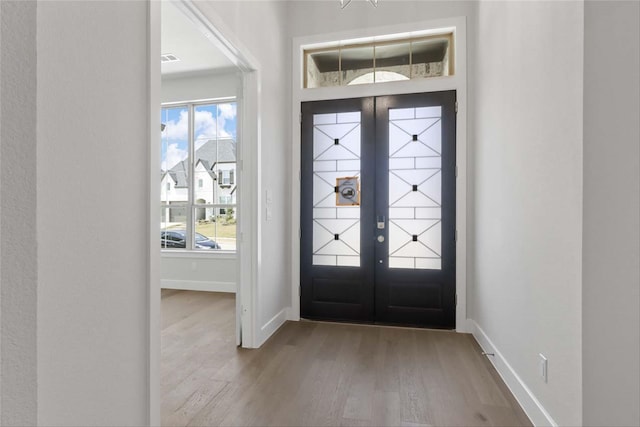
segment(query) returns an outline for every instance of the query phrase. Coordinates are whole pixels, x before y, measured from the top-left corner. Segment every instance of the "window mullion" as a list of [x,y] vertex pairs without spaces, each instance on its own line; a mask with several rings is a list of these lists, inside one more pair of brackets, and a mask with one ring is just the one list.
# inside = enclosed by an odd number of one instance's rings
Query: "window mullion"
[[195,194],[193,182],[195,175],[194,159],[195,155],[195,146],[194,137],[195,133],[194,104],[188,104],[188,114],[189,118],[188,123],[188,158],[189,156],[188,166],[189,167],[187,184],[188,188],[188,199],[189,205],[187,215],[187,220],[186,235],[188,242],[185,247],[192,250],[194,249],[194,238],[193,238],[195,230],[194,213]]
[[376,70],[377,72],[376,63],[376,46],[377,45],[373,44],[373,82],[376,83]]
[[341,86],[343,81],[342,70],[342,47],[339,47],[338,54],[338,61],[339,81],[339,86]]
[[409,45],[409,50],[410,48],[409,55],[409,79],[412,79],[413,77],[413,40],[410,40]]

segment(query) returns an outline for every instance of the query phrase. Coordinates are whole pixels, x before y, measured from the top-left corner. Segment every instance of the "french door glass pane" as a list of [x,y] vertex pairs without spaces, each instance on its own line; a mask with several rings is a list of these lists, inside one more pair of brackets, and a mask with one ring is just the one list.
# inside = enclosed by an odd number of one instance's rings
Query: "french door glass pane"
[[[360,219],[359,190],[362,184],[360,180],[361,126],[361,112],[349,112],[347,113],[315,114],[313,121],[313,264],[333,266],[360,266]],[[354,190],[336,192],[336,188],[345,190],[348,186]]]
[[424,269],[441,269],[442,202],[441,115],[441,107],[389,109],[389,268]]

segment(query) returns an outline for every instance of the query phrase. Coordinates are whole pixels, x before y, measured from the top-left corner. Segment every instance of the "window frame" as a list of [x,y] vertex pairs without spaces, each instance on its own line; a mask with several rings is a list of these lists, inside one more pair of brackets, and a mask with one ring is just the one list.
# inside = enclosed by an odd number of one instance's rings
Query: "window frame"
[[[237,203],[197,203],[195,193],[198,183],[195,177],[196,162],[195,157],[195,111],[197,107],[233,103],[237,105],[237,96],[230,97],[189,101],[161,103],[161,113],[166,109],[183,108],[187,110],[188,118],[187,147],[187,162],[188,166],[187,177],[187,201],[171,203],[169,200],[163,201],[161,196],[160,205],[161,211],[173,208],[186,208],[186,220],[185,231],[186,237],[185,248],[173,248],[161,247],[161,252],[174,254],[178,253],[217,254],[237,254],[237,231],[236,235],[236,249],[200,249],[195,247],[196,219],[195,213],[197,209],[214,209],[214,216],[217,209],[233,209],[237,213]],[[161,231],[171,232],[162,228],[162,213],[161,216]],[[234,142],[237,144],[237,128]],[[238,163],[236,153],[235,171]],[[165,141],[160,137],[161,145]],[[216,243],[218,237],[216,232]],[[216,180],[215,185],[219,185]]]

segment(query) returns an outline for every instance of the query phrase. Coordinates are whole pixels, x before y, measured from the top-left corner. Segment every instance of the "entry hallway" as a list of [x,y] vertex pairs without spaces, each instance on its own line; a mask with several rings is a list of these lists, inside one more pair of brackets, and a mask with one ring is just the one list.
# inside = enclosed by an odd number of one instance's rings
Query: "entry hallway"
[[287,426],[531,426],[530,422],[470,335],[441,331],[312,322],[288,322],[259,350],[235,348],[235,299],[233,294],[162,290],[162,424],[166,426]]

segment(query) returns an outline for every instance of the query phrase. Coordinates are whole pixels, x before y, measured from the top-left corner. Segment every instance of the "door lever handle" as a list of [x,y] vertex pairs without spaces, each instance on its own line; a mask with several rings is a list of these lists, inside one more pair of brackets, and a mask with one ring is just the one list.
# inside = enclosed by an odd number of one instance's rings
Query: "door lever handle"
[[377,229],[385,229],[385,217],[383,216],[378,216],[377,219]]

